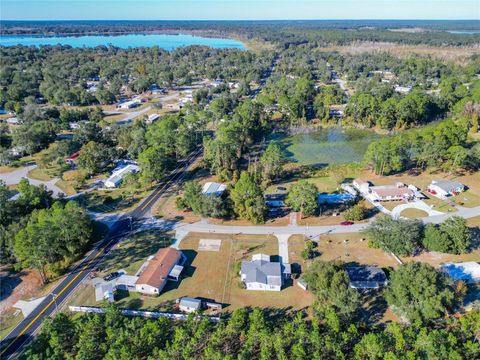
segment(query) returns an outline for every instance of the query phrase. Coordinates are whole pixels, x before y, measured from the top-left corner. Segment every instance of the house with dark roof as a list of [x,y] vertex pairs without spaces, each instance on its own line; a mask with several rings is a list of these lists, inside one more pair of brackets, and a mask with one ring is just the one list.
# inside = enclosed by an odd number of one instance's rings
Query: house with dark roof
[[380,268],[372,266],[356,266],[354,267],[346,267],[345,269],[349,278],[350,282],[350,287],[356,289],[377,289],[386,286],[387,280],[385,272]]
[[272,262],[269,255],[261,254],[257,254],[252,256],[252,261],[242,261],[240,275],[242,280],[245,284],[247,290],[279,291],[280,291],[283,284],[282,269],[280,262]]
[[178,281],[183,268],[183,264],[186,258],[181,251],[173,248],[162,248],[150,259],[148,261],[135,284],[135,290],[141,293],[151,295],[159,295],[168,281]]

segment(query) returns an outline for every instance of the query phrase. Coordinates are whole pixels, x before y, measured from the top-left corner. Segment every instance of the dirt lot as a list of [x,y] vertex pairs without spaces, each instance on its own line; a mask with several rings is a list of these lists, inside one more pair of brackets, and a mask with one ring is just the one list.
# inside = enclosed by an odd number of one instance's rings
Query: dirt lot
[[53,282],[45,286],[42,285],[39,273],[35,270],[24,270],[20,272],[14,272],[4,267],[0,269],[0,275],[1,279],[0,284],[0,338],[7,334],[17,323],[24,318],[20,310],[13,308],[13,305],[19,300],[28,300],[44,296],[58,282]]

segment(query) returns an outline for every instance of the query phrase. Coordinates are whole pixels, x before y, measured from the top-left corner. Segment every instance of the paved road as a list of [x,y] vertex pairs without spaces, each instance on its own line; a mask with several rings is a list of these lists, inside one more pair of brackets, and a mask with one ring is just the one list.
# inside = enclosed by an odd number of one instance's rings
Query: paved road
[[66,195],[60,188],[54,184],[61,179],[55,178],[48,181],[43,181],[35,179],[29,178],[28,175],[29,172],[37,167],[37,165],[29,165],[7,173],[0,174],[0,180],[2,180],[8,185],[17,185],[23,177],[24,178],[28,179],[30,184],[38,186],[41,185],[45,185],[47,189],[52,191],[54,197],[57,197],[61,194]]
[[40,328],[45,318],[53,314],[58,306],[63,303],[82,281],[88,277],[93,268],[97,266],[103,258],[118,241],[132,230],[132,224],[148,215],[151,208],[158,199],[168,192],[171,187],[182,181],[186,170],[202,153],[202,149],[198,149],[180,163],[178,167],[134,210],[120,217],[111,227],[108,236],[89,253],[86,258],[65,277],[61,282],[29,316],[21,321],[0,343],[0,357],[2,360],[11,359],[17,356],[23,349],[25,345],[29,343]]

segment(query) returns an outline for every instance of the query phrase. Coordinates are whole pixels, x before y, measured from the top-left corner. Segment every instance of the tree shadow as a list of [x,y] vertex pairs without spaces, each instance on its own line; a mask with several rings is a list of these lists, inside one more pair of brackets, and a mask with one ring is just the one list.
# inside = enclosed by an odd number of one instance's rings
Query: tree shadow
[[21,277],[26,275],[26,272],[22,271],[18,272],[13,271],[13,269],[8,269],[1,272],[0,291],[0,301],[1,301],[9,297],[13,292],[16,287],[21,284],[23,280]]

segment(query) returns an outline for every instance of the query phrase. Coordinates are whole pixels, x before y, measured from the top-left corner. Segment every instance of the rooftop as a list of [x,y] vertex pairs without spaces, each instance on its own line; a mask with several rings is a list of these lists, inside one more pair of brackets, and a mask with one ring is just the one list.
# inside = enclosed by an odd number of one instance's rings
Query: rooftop
[[220,196],[226,189],[226,185],[224,184],[213,182],[208,182],[206,183],[205,183],[202,189],[202,194],[208,196],[213,195]]
[[441,266],[442,270],[450,276],[453,280],[457,281],[462,280],[468,282],[476,283],[480,283],[480,264],[476,262],[470,261],[472,262],[452,263],[447,263]]
[[241,271],[242,275],[245,275],[244,283],[255,283],[253,282],[261,283],[269,285],[282,285],[281,278],[282,271],[281,270],[281,264],[278,262],[270,262],[270,256],[263,254],[257,254],[252,257],[252,261],[242,261],[241,266]]
[[180,251],[173,248],[161,248],[155,255],[148,263],[148,264],[137,280],[136,284],[145,284],[153,287],[158,288],[162,287],[163,283],[167,281],[167,277],[172,269],[176,264],[181,254]]

